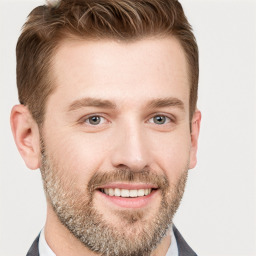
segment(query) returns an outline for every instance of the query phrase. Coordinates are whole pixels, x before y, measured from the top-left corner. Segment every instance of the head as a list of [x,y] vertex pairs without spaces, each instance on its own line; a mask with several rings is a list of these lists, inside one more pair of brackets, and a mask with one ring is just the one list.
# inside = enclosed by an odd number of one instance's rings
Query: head
[[84,245],[92,251],[106,255],[149,255],[161,242],[166,235],[183,194],[188,170],[194,167],[196,163],[197,142],[200,123],[200,112],[196,109],[198,78],[198,54],[197,45],[189,24],[178,1],[147,0],[143,1],[62,0],[57,7],[41,6],[34,9],[30,14],[17,44],[17,81],[20,105],[13,108],[11,119],[12,127],[16,143],[28,167],[32,169],[40,168],[48,204],[48,211],[56,215],[60,223],[68,230]]

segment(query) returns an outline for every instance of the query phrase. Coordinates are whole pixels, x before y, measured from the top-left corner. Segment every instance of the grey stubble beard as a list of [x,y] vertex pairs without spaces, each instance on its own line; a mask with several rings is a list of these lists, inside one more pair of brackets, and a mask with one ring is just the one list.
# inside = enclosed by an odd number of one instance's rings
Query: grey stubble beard
[[[60,222],[83,244],[90,250],[102,256],[149,256],[167,234],[172,224],[172,219],[175,213],[178,208],[184,192],[188,172],[185,168],[176,185],[169,183],[167,177],[155,174],[150,170],[143,170],[139,173],[128,169],[116,170],[104,173],[97,173],[91,178],[86,190],[80,191],[74,187],[76,177],[68,180],[64,177],[64,172],[58,164],[54,163],[54,159],[49,158],[46,154],[45,150],[42,150],[42,158],[41,171],[45,193],[52,207]],[[104,219],[104,216],[95,207],[93,199],[95,186],[96,187],[105,182],[116,180],[127,181],[156,182],[161,189],[162,199],[157,214],[150,220],[146,219],[146,213],[142,210],[125,210],[116,212],[114,217],[120,219],[120,228],[115,227]]]

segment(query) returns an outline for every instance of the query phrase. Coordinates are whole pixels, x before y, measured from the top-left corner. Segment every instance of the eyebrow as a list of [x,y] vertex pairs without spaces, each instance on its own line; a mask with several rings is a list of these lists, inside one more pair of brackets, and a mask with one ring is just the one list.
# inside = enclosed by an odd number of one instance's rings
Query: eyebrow
[[69,105],[68,110],[68,111],[72,111],[85,107],[96,107],[101,108],[114,109],[116,108],[116,104],[108,100],[99,99],[95,98],[85,97],[87,98],[84,98],[76,100]]
[[[81,99],[76,100],[69,105],[68,110],[69,112],[72,111],[85,107],[94,107],[110,109],[114,109],[117,107],[116,104],[108,100],[99,99],[95,98],[86,97]],[[167,97],[169,98],[159,98],[151,100],[147,105],[148,108],[154,108],[173,107],[177,107],[183,110],[185,109],[184,104],[180,99],[172,97]]]
[[149,102],[148,107],[151,108],[155,108],[172,107],[177,107],[184,111],[185,109],[183,101],[180,100],[180,99],[172,97],[169,97],[167,98],[153,99],[153,100]]

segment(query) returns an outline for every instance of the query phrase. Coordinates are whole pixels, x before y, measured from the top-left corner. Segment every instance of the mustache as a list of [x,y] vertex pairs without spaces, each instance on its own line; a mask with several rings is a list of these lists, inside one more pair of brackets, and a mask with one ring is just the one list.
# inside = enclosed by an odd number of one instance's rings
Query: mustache
[[89,192],[92,192],[109,183],[116,182],[138,182],[142,183],[151,184],[163,190],[167,189],[169,186],[169,182],[167,176],[166,176],[162,174],[158,174],[153,171],[149,169],[144,169],[139,171],[137,170],[135,171],[128,168],[124,168],[126,169],[118,169],[106,172],[97,172],[93,175],[88,183],[88,188]]

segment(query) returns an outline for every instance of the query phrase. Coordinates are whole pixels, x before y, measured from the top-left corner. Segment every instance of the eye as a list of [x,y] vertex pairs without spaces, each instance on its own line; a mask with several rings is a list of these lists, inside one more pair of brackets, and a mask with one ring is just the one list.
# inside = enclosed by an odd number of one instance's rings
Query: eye
[[86,119],[85,120],[84,122],[90,125],[94,125],[94,126],[105,123],[106,121],[106,119],[104,117],[95,115],[96,116],[91,116]]
[[170,121],[172,120],[168,117],[163,115],[157,115],[149,119],[149,122],[152,123],[159,125],[163,125],[164,124],[172,122]]

